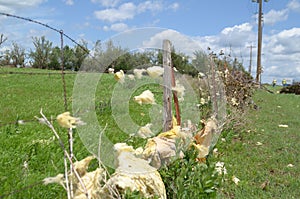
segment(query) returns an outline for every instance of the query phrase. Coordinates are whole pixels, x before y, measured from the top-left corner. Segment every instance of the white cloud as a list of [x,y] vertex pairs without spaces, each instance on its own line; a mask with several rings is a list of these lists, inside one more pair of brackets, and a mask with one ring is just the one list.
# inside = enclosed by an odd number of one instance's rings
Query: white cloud
[[275,35],[272,36],[266,39],[267,44],[266,45],[266,46],[270,53],[277,54],[283,54],[290,55],[296,53],[300,53],[300,49],[299,45],[294,45],[300,43],[300,28],[291,28],[293,29],[285,30],[284,30]]
[[300,12],[300,4],[298,0],[292,0],[287,4],[287,8],[290,10]]
[[[144,1],[144,2],[137,4],[130,2],[125,3],[116,8],[108,8],[103,10],[95,11],[94,14],[97,19],[110,22],[113,23],[119,21],[117,22],[124,21],[130,19],[132,19],[138,14],[149,12],[153,13],[160,12],[164,10],[170,10],[168,9],[176,10],[180,7],[178,3],[174,3],[170,5],[166,5],[163,1]],[[100,1],[94,0],[91,1],[95,2],[99,2]]]
[[174,11],[178,10],[180,6],[179,7],[179,3],[176,2],[176,3],[171,4],[169,7],[170,9]]
[[137,7],[137,12],[140,13],[148,11],[154,12],[163,10],[163,5],[161,1],[146,1],[142,3],[140,3]]
[[114,7],[121,1],[119,0],[91,0],[92,3],[101,3],[99,4],[105,7]]
[[278,22],[287,20],[288,16],[288,9],[285,9],[277,11],[272,9],[268,13],[264,15],[264,24],[269,25],[273,25]]
[[19,9],[33,7],[37,6],[46,1],[47,0],[22,0],[24,1],[16,0],[0,0],[0,10],[1,12],[10,13],[15,13],[15,11]]
[[98,19],[111,22],[122,21],[127,19],[131,19],[134,17],[136,9],[136,6],[132,3],[127,3],[123,4],[117,9],[114,8],[97,11],[94,12],[95,15]]
[[21,1],[17,0],[9,0],[11,1],[4,0],[0,0],[0,5],[4,6],[2,7],[12,8],[29,7],[37,6],[38,5],[44,2],[46,0],[25,0]]
[[[181,52],[192,57],[195,50],[202,50],[206,51],[207,47],[210,47],[213,51],[218,53],[221,49],[227,55],[231,52],[232,58],[231,62],[236,57],[248,70],[249,57],[250,53],[248,47],[252,41],[255,41],[254,46],[256,42],[257,33],[254,29],[252,25],[248,23],[244,23],[236,26],[224,28],[220,34],[200,37],[191,38],[173,30],[164,30],[143,42],[143,48],[156,48],[161,49],[163,40],[166,39],[170,39],[177,52]],[[271,82],[273,78],[277,78],[279,81],[283,78],[295,78],[300,76],[300,46],[295,44],[300,43],[300,28],[292,28],[276,33],[272,33],[272,35],[264,35],[263,39],[262,58],[262,63],[263,69],[262,78],[263,82]],[[257,47],[253,49],[252,59],[252,74],[255,75],[256,69],[256,56]]]
[[174,30],[169,29],[158,33],[153,36],[148,40],[143,42],[143,47],[146,48],[151,48],[162,49],[163,40],[166,39],[170,40],[172,44],[175,48],[176,52],[180,52],[185,54],[191,57],[193,57],[193,53],[197,50],[202,50],[202,49],[198,42],[195,40]]
[[281,32],[269,36],[265,35],[264,39],[263,52],[264,53],[263,58],[266,61],[263,61],[264,70],[263,77],[271,79],[270,77],[275,78],[295,78],[300,76],[300,71],[298,70],[300,66],[300,45],[294,45],[300,42],[300,28],[292,28],[290,29],[281,31]]
[[108,31],[112,30],[113,31],[120,32],[128,30],[128,25],[124,23],[114,23],[116,24],[112,24],[111,26],[105,26],[104,25],[103,30]]
[[253,32],[253,26],[249,23],[243,23],[243,24],[232,26],[234,27],[228,27],[223,29],[218,37],[220,38],[217,40],[216,40],[220,46],[225,46],[238,47],[238,48],[242,47],[246,45],[246,42],[250,42],[255,40],[256,35]]
[[63,1],[67,4],[65,5],[74,5],[74,1],[72,0],[65,0]]

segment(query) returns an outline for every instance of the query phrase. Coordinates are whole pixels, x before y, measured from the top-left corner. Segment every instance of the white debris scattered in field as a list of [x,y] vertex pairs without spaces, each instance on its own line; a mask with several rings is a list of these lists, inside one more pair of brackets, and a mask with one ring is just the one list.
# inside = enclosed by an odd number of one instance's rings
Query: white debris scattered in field
[[109,68],[108,71],[109,74],[114,74],[114,68]]
[[133,72],[135,76],[137,79],[141,79],[143,76],[143,72],[147,71],[144,69],[134,69]]
[[256,142],[256,145],[259,146],[264,145],[260,142]]
[[76,126],[85,125],[85,123],[84,122],[79,119],[81,118],[72,117],[70,114],[70,112],[65,112],[61,114],[59,114],[56,118],[56,119],[60,126],[66,128],[76,128]]
[[163,75],[164,71],[164,68],[159,66],[154,66],[147,68],[147,70],[146,70],[148,74],[151,78],[157,78],[162,75]]
[[[148,139],[145,148],[143,152],[143,158],[147,160],[150,164],[152,166],[158,169],[159,168],[164,165],[168,165],[171,160],[172,157],[176,156],[178,148],[176,148],[176,140],[180,139],[181,137],[180,142],[184,142],[188,138],[188,134],[184,133],[186,132],[181,131],[180,126],[174,126],[174,128],[169,131],[161,133],[158,136]],[[185,155],[180,150],[179,155],[181,158]]]
[[193,142],[193,145],[197,151],[198,152],[197,159],[200,161],[207,156],[209,152],[209,148],[208,147],[201,144],[194,144]]
[[62,174],[58,174],[57,176],[53,177],[48,177],[44,179],[43,178],[43,183],[46,185],[54,183],[59,184],[65,188],[66,190],[64,182],[64,175]]
[[112,186],[119,188],[121,192],[126,190],[135,191],[139,191],[143,197],[150,198],[157,196],[161,199],[166,199],[166,192],[164,184],[158,171],[154,167],[150,166],[146,160],[138,158],[134,155],[134,149],[130,146],[125,143],[118,143],[114,145],[114,149],[116,153],[116,164],[117,168],[116,171],[107,182],[103,190],[104,192],[108,192],[107,187]]
[[[87,195],[92,199],[101,199],[103,198],[101,192],[103,190],[102,185],[105,174],[104,169],[100,168],[97,168],[96,170],[89,172],[88,171],[85,175],[81,176],[81,179],[87,191]],[[83,199],[87,198],[85,193],[81,183],[77,182],[75,185],[75,190],[74,199]]]
[[133,74],[129,74],[127,75],[130,80],[135,80],[135,76]]
[[142,91],[144,92],[138,96],[136,96],[133,98],[135,102],[136,102],[141,105],[144,104],[155,104],[154,94],[149,90],[144,90],[146,91]]
[[116,80],[122,84],[124,83],[125,79],[125,75],[123,70],[121,70],[117,72],[114,74],[115,81]]
[[91,160],[92,160],[96,157],[92,156],[89,156],[87,157],[82,160],[74,162],[74,168],[78,173],[81,176],[85,175],[87,171],[88,167],[89,163],[90,165]]
[[172,90],[176,92],[177,94],[178,99],[179,101],[183,101],[184,99],[185,91],[185,87],[179,83],[180,82],[176,80],[176,86],[171,88],[173,89]]
[[154,136],[154,133],[150,130],[152,129],[150,129],[152,125],[153,124],[149,123],[144,126],[140,127],[140,128],[137,133],[138,136],[145,139],[146,138],[148,138]]
[[288,128],[288,125],[284,124],[279,124],[278,127],[284,128]]
[[286,166],[291,168],[295,166],[292,164],[289,164]]
[[24,125],[25,123],[25,121],[23,120],[19,120],[16,122],[20,125]]
[[238,185],[240,181],[241,180],[236,177],[237,176],[232,176],[232,181],[237,185]]

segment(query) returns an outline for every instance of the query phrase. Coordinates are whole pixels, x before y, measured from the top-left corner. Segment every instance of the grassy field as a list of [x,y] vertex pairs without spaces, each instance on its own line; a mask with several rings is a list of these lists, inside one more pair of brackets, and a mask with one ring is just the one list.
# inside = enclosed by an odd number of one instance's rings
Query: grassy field
[[[60,73],[51,71],[28,69],[14,69],[0,68],[0,87],[1,91],[0,110],[0,198],[66,198],[65,192],[60,185],[41,185],[41,180],[47,177],[56,175],[63,172],[63,153],[57,141],[53,140],[53,135],[47,127],[36,122],[33,116],[38,116],[41,108],[48,118],[64,112],[63,88]],[[271,94],[259,89],[255,94],[254,99],[259,108],[251,110],[247,116],[248,123],[241,132],[226,131],[221,135],[226,141],[219,139],[217,146],[220,155],[211,157],[213,161],[224,161],[228,172],[219,193],[219,198],[297,198],[300,194],[300,168],[299,164],[300,138],[299,130],[300,106],[299,96],[290,95]],[[115,132],[107,135],[113,142],[128,139],[128,135],[122,132],[111,116],[110,98],[113,94],[114,82],[112,75],[105,75],[101,77],[100,87],[97,88],[95,104],[99,122],[103,126],[109,123],[105,132]],[[150,120],[149,110],[150,106],[142,107],[130,102],[129,106],[131,117],[137,124],[144,125]],[[85,158],[89,154],[75,132],[75,144],[74,153],[78,159]],[[69,108],[71,108],[73,86],[76,76],[75,74],[69,74],[65,76],[67,85],[67,96]],[[67,132],[54,123],[64,141],[67,141]],[[156,85],[146,85],[134,92],[138,93],[143,89],[159,90]],[[12,72],[34,72],[45,73],[45,75],[21,74],[8,74]],[[136,146],[143,145],[145,141],[137,139],[132,142]],[[232,175],[240,179],[239,185],[234,184],[231,179]],[[92,162],[91,170],[98,166],[97,162]],[[26,124],[18,124],[17,120],[24,120]],[[280,123],[288,126],[287,128],[279,127]],[[270,89],[278,90],[280,87]],[[155,95],[161,95],[160,91]],[[266,186],[262,186],[265,182]]]
[[[299,198],[300,194],[300,162],[299,158],[300,152],[300,134],[299,130],[300,124],[300,96],[290,94],[286,95],[282,94],[273,94],[269,93],[264,90],[259,90],[255,93],[254,100],[258,106],[257,110],[251,110],[247,116],[248,124],[242,132],[224,132],[223,136],[227,142],[223,142],[219,139],[218,145],[216,146],[221,154],[218,159],[224,162],[228,171],[227,179],[224,183],[218,198]],[[235,185],[231,179],[233,175],[240,179],[239,185]],[[269,88],[276,92],[281,87]],[[279,127],[279,125],[287,125],[288,127]]]

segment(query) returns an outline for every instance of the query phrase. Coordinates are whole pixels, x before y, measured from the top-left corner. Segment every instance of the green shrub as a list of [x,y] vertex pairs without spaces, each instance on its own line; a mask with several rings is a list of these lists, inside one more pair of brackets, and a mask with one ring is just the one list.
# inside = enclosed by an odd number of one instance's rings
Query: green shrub
[[197,153],[194,149],[187,150],[184,159],[177,159],[170,164],[159,170],[166,188],[167,198],[171,199],[175,198],[177,199],[190,198],[215,198],[217,195],[217,189],[220,185],[221,181],[221,178],[215,170],[215,164],[209,162],[208,158],[205,163],[200,163],[196,161]]

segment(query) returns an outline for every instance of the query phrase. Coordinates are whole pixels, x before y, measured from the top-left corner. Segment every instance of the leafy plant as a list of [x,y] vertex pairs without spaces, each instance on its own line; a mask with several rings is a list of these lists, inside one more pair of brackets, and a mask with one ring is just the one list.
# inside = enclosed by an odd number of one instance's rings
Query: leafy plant
[[214,164],[210,163],[208,160],[204,163],[196,162],[197,152],[193,149],[189,149],[186,153],[184,159],[177,159],[172,162],[168,167],[163,167],[160,171],[163,181],[166,187],[167,197],[171,199],[174,198],[215,198],[217,195],[217,188],[220,186],[221,178],[215,170]]

